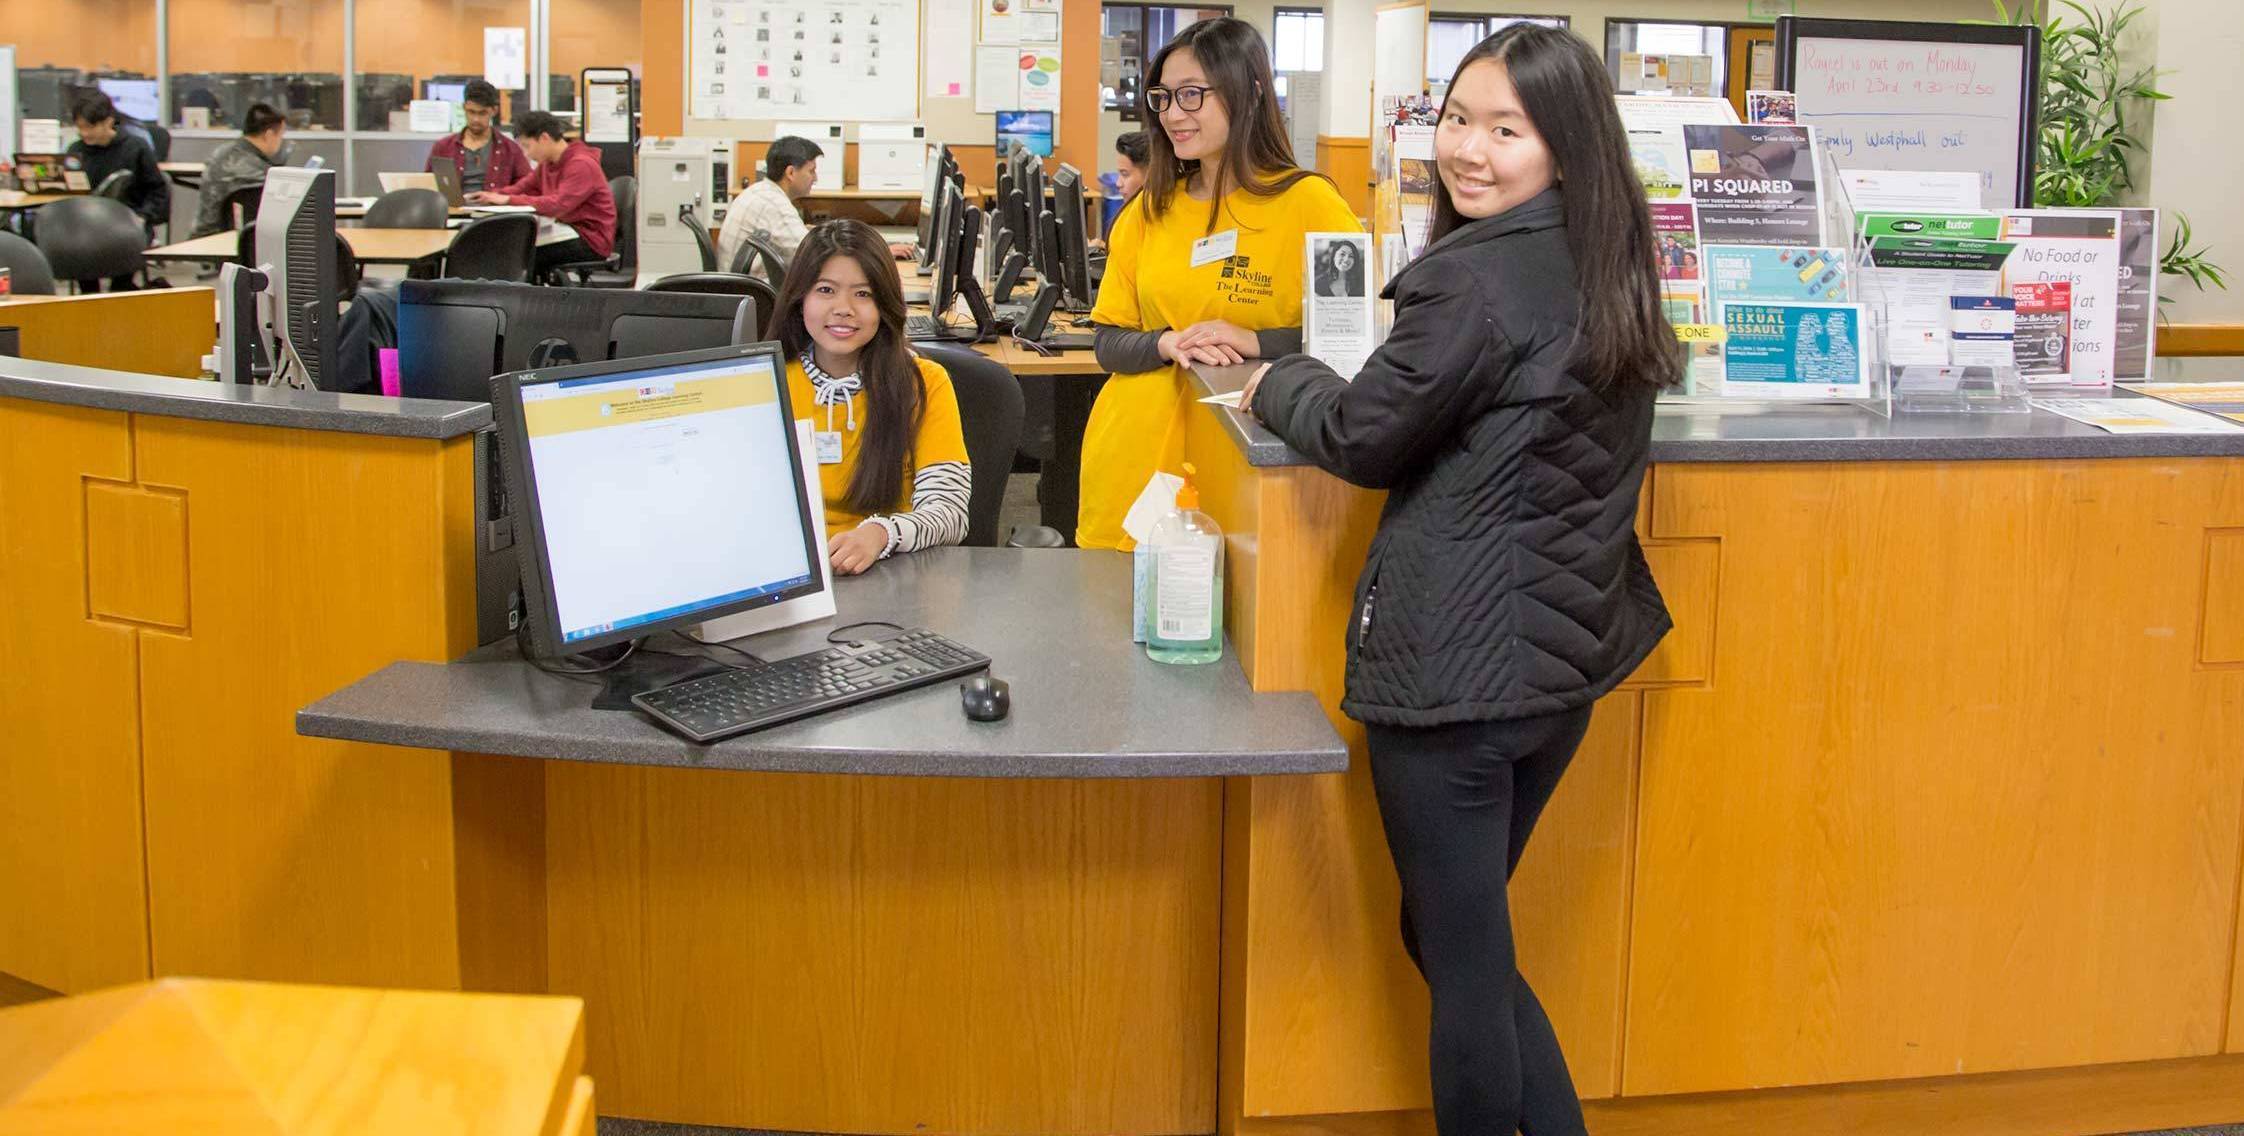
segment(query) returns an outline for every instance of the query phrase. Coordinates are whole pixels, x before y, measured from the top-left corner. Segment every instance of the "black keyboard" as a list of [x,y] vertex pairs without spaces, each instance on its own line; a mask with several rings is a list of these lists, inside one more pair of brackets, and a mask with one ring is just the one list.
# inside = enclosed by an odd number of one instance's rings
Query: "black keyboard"
[[942,327],[931,315],[907,315],[906,324],[906,335],[908,340],[919,341],[927,341],[947,339],[948,335]]
[[835,647],[756,665],[724,671],[633,696],[632,702],[666,728],[692,741],[706,743],[973,673],[989,667],[989,658],[927,630],[914,630],[885,642]]

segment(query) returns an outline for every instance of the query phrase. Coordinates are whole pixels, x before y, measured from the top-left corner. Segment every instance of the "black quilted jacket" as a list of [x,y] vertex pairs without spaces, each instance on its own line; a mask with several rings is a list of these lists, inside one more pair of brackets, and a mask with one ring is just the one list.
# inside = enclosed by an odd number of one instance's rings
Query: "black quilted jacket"
[[1466,224],[1438,242],[1390,283],[1396,310],[1393,331],[1352,383],[1305,354],[1275,362],[1255,397],[1255,413],[1306,458],[1351,483],[1391,491],[1360,579],[1349,627],[1345,713],[1362,722],[1411,727],[1543,715],[1589,704],[1627,677],[1671,626],[1633,529],[1647,457],[1655,389],[1643,382],[1601,395],[1567,372],[1579,305],[1559,200],[1554,190],[1496,217]]

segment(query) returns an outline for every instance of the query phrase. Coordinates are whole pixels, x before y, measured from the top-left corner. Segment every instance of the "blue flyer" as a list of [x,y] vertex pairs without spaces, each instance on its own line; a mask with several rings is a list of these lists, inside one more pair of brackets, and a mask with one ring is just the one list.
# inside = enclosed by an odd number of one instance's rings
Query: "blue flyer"
[[1869,397],[1869,356],[1864,349],[1865,309],[1857,304],[1794,302],[1729,302],[1719,306],[1725,335],[1722,391],[1723,397],[1779,399],[1844,399]]
[[1845,255],[1842,249],[1805,246],[1708,245],[1700,249],[1711,303],[1733,301],[1796,301],[1841,302],[1851,300]]

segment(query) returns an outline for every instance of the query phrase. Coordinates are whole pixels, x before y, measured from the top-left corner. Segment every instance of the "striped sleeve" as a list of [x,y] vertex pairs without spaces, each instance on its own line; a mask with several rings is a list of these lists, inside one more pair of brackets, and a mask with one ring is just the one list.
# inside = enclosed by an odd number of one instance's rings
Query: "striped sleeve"
[[968,533],[972,467],[965,461],[938,461],[922,466],[915,472],[909,511],[871,517],[868,521],[879,525],[889,533],[884,556],[961,543]]

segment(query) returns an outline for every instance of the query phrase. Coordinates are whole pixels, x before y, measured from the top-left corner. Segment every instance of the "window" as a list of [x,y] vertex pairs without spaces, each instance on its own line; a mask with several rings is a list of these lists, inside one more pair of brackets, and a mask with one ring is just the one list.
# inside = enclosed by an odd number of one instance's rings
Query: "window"
[[1125,118],[1135,113],[1141,83],[1149,80],[1143,75],[1148,63],[1182,29],[1202,20],[1232,15],[1229,6],[1209,8],[1117,3],[1102,5],[1102,34],[1107,44],[1101,63],[1102,100],[1106,108],[1125,111]]
[[[1605,27],[1605,60],[1617,92],[1657,91],[1720,96],[1725,90],[1728,25],[1720,23],[1668,23],[1608,18]],[[1697,62],[1702,56],[1710,61],[1703,65]]]
[[1300,9],[1278,8],[1274,13],[1272,44],[1273,56],[1273,70],[1280,73],[1299,71],[1321,72],[1324,53],[1324,13],[1318,9]]
[[1565,30],[1569,28],[1569,16],[1509,15],[1485,15],[1436,13],[1429,18],[1426,72],[1430,87],[1445,87],[1465,54],[1482,40],[1508,25],[1524,22]]

